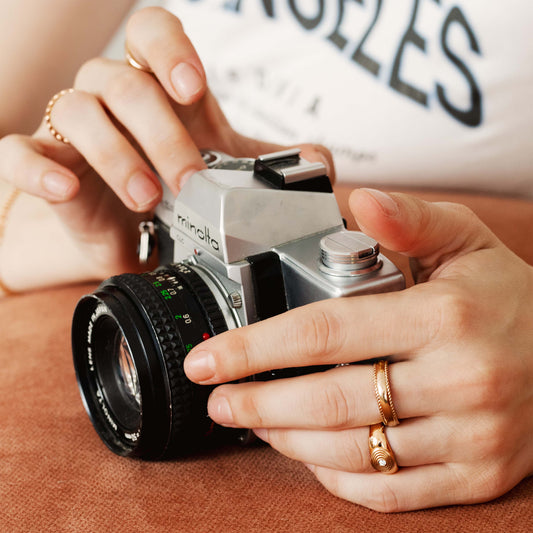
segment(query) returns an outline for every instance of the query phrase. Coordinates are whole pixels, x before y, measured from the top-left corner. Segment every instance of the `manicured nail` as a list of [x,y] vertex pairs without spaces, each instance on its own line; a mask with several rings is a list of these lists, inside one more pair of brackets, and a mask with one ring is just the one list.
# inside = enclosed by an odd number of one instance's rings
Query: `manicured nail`
[[68,197],[71,190],[75,185],[75,181],[69,176],[56,172],[50,172],[43,175],[42,182],[43,186],[48,193],[58,199],[62,199]]
[[210,352],[202,351],[192,351],[186,358],[184,362],[184,369],[189,379],[197,383],[204,383],[211,380],[215,375],[216,368],[215,365],[215,358]]
[[138,207],[148,206],[156,201],[159,197],[160,193],[159,189],[152,179],[140,170],[131,176],[127,184],[127,191],[129,195]]
[[234,427],[234,420],[232,411],[229,403],[226,397],[220,396],[209,400],[208,409],[210,417],[217,423],[224,426],[230,427]]
[[363,188],[363,190],[374,198],[378,202],[385,213],[390,216],[395,216],[399,213],[399,209],[398,205],[392,197],[382,191],[368,188]]
[[184,62],[178,64],[171,72],[171,81],[177,93],[180,98],[187,101],[189,100],[202,90],[204,84],[203,79],[194,66],[189,63]]

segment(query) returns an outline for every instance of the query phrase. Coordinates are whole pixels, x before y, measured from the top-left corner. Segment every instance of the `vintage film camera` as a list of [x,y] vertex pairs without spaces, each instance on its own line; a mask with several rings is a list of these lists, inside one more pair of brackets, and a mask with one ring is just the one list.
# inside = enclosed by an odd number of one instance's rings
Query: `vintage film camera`
[[[72,328],[73,355],[78,382],[85,407],[99,436],[112,451],[121,455],[155,459],[192,453],[207,446],[249,440],[251,432],[219,427],[208,418],[206,406],[211,387],[196,385],[189,381],[183,372],[183,360],[191,348],[213,335],[262,320],[317,300],[399,290],[404,287],[404,276],[389,260],[380,254],[378,243],[361,233],[345,229],[324,165],[303,160],[296,149],[249,159],[236,159],[214,152],[203,153],[209,168],[193,174],[175,200],[167,194],[158,209],[155,222],[158,232],[161,268],[141,275],[123,274],[105,280],[94,293],[83,297],[75,310]],[[325,369],[305,368],[276,370],[249,378],[262,380],[288,377]],[[146,256],[151,224],[143,224],[141,254]]]

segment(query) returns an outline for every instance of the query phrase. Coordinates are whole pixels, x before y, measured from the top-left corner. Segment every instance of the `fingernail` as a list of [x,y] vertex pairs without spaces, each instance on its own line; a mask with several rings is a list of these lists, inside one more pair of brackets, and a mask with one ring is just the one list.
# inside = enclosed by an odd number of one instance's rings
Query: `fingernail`
[[209,400],[208,409],[210,417],[217,423],[224,426],[230,427],[234,427],[234,420],[232,411],[229,403],[226,397],[220,396]]
[[127,184],[127,191],[129,195],[134,202],[139,207],[147,206],[155,202],[159,197],[160,193],[159,189],[152,179],[140,170],[131,176]]
[[43,175],[42,182],[43,186],[47,192],[56,198],[60,199],[68,197],[71,190],[75,185],[74,180],[70,177],[57,172],[50,172]]
[[368,188],[363,188],[363,190],[374,198],[378,202],[382,209],[387,215],[391,216],[395,216],[399,213],[399,209],[398,205],[392,197],[382,191]]
[[185,100],[189,100],[202,90],[203,86],[203,79],[194,66],[186,62],[178,64],[171,72],[171,81],[179,97]]
[[194,351],[187,356],[184,362],[184,368],[185,372],[191,381],[198,383],[204,383],[214,378],[216,369],[214,356],[210,352],[202,351]]

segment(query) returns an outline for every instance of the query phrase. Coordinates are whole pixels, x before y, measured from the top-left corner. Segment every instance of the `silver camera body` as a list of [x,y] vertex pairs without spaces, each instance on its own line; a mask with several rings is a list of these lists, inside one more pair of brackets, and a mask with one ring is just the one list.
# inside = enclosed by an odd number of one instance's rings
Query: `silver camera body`
[[261,156],[257,159],[235,159],[221,153],[208,151],[203,154],[209,167],[192,175],[175,199],[167,192],[156,213],[161,252],[160,262],[184,263],[199,274],[214,294],[229,327],[239,327],[256,322],[290,309],[323,299],[395,291],[405,288],[404,276],[392,262],[382,255],[377,242],[360,232],[346,230],[324,164],[305,161],[296,149]]

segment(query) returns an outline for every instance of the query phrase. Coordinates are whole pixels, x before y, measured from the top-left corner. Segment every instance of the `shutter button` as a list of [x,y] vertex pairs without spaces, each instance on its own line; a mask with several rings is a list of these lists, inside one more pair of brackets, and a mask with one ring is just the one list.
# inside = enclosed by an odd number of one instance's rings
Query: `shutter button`
[[364,234],[360,232],[342,230],[323,237],[320,242],[321,254],[321,260],[319,266],[320,271],[329,275],[349,277],[364,275],[379,269],[383,264],[379,257],[380,246],[378,242]]

